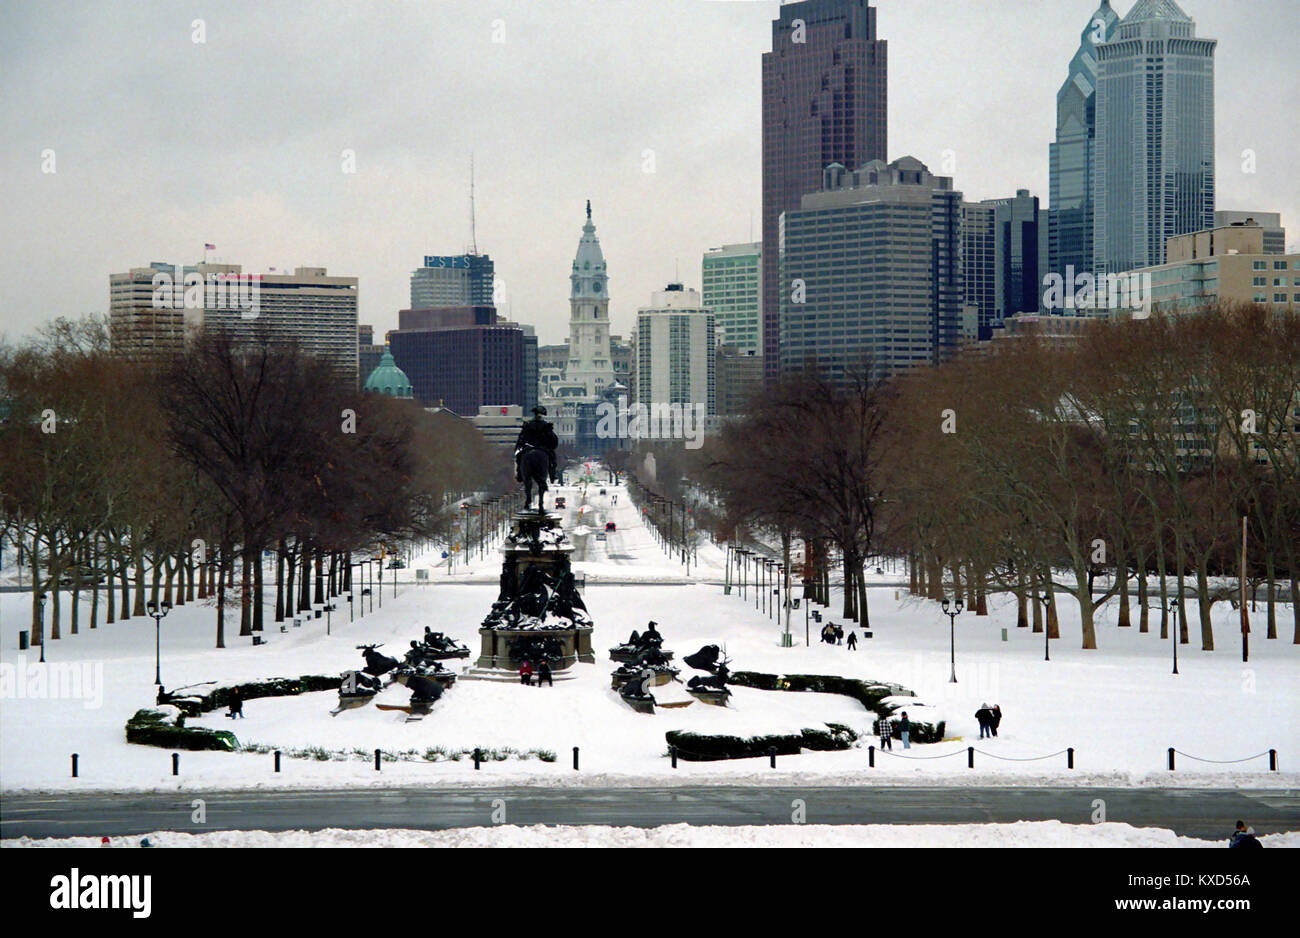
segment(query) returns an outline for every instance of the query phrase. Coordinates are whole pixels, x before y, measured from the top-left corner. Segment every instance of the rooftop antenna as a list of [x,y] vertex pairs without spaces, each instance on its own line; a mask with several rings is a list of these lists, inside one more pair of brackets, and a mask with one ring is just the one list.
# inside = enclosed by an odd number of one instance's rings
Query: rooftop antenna
[[471,219],[471,253],[477,257],[476,224],[475,204],[474,181],[474,158],[471,150],[471,178],[470,183]]

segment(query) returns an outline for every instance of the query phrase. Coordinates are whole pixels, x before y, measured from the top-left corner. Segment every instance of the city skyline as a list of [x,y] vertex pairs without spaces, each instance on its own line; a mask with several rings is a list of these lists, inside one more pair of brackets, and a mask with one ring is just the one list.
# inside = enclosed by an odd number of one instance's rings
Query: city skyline
[[[53,317],[108,312],[108,274],[155,261],[195,263],[206,241],[217,245],[210,260],[242,264],[245,272],[313,265],[359,280],[359,317],[383,336],[408,304],[410,276],[427,255],[461,254],[475,238],[506,286],[502,315],[535,326],[544,345],[560,341],[567,330],[573,223],[591,198],[610,265],[611,332],[629,335],[642,299],[672,279],[699,288],[701,255],[710,248],[761,237],[761,61],[779,3],[691,1],[636,5],[443,4],[397,8],[325,4],[310,24],[278,9],[145,6],[114,10],[70,3],[59,18],[34,5],[7,7],[0,15],[0,74],[8,91],[0,119],[7,144],[0,159],[0,193],[8,219],[0,259],[0,335],[17,340]],[[878,35],[889,43],[889,160],[912,155],[953,179],[968,201],[1007,197],[1024,188],[1048,203],[1048,149],[1055,132],[1055,97],[1094,1],[1054,4],[957,2],[933,9],[884,0],[876,4]],[[1199,35],[1217,38],[1216,97],[1222,101],[1259,101],[1260,109],[1220,107],[1217,116],[1218,209],[1276,212],[1293,232],[1300,223],[1300,182],[1290,168],[1298,135],[1293,124],[1264,116],[1300,110],[1292,83],[1260,77],[1288,73],[1287,32],[1260,30],[1259,23],[1284,21],[1285,0],[1226,5],[1186,0]],[[470,234],[470,152],[475,160],[477,231]],[[54,268],[63,273],[58,291],[29,273]],[[988,23],[992,16],[1017,38],[1012,46]],[[1256,173],[1241,171],[1246,149],[1256,153]],[[344,173],[345,150],[353,151],[357,172]],[[57,172],[41,172],[50,149]],[[205,42],[192,41],[201,18]]]

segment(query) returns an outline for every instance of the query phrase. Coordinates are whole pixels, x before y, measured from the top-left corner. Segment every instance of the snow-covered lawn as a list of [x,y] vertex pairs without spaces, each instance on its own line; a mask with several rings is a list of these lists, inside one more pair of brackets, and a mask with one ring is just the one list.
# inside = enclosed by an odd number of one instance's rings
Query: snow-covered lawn
[[[1178,836],[1168,829],[1135,827],[1120,823],[1073,825],[1055,821],[1004,824],[882,825],[697,826],[678,824],[651,828],[592,826],[519,826],[475,827],[438,831],[398,829],[368,830],[325,829],[317,831],[228,831],[199,834],[156,832],[145,835],[153,847],[686,847],[835,847],[858,848],[930,847],[995,848],[1024,847],[1081,848],[1223,848],[1225,843]],[[22,838],[0,841],[2,847],[102,847],[97,837],[42,839]],[[1264,847],[1300,847],[1300,832],[1261,836]],[[110,842],[110,847],[138,847],[142,837],[122,837]]]
[[[780,647],[780,626],[738,596],[686,580],[684,567],[660,551],[621,488],[618,501],[591,493],[584,504],[571,488],[567,516],[586,506],[619,526],[606,541],[590,544],[590,568],[618,580],[651,577],[646,585],[602,585],[593,574],[585,596],[595,623],[596,664],[577,666],[575,679],[538,689],[515,684],[460,681],[421,723],[371,705],[331,717],[334,693],[249,701],[236,725],[216,712],[198,722],[235,730],[241,741],[282,748],[416,750],[484,747],[553,750],[558,761],[512,760],[491,763],[402,761],[375,772],[368,761],[287,760],[278,776],[266,754],[184,753],[180,779],[171,777],[169,751],[125,744],[122,725],[133,712],[154,702],[154,625],[139,617],[91,631],[66,636],[46,647],[49,662],[75,666],[84,681],[79,697],[38,697],[34,652],[17,652],[17,630],[28,628],[28,594],[0,593],[0,788],[4,791],[347,785],[767,784],[1011,784],[1289,786],[1300,784],[1300,648],[1289,643],[1289,609],[1283,609],[1283,638],[1267,642],[1257,624],[1249,664],[1243,664],[1231,609],[1221,603],[1214,611],[1220,650],[1201,653],[1198,642],[1179,648],[1179,676],[1171,675],[1170,642],[1115,625],[1113,601],[1100,614],[1098,651],[1081,651],[1077,612],[1062,604],[1062,636],[1044,663],[1042,636],[1014,628],[1014,601],[999,597],[989,617],[961,616],[956,623],[957,684],[949,683],[949,624],[935,603],[911,599],[887,586],[870,590],[873,636],[854,651],[805,641],[802,609],[793,623],[796,647]],[[734,706],[722,710],[698,704],[636,715],[610,690],[608,650],[654,618],[678,660],[708,643],[724,644],[734,670],[842,675],[901,684],[948,720],[948,742],[879,754],[871,770],[865,749],[782,757],[773,771],[765,759],[668,765],[664,732],[676,728],[740,735],[790,731],[837,721],[865,731],[875,716],[843,696],[735,689]],[[238,615],[227,615],[227,650],[214,650],[214,609],[196,605],[175,608],[162,625],[162,682],[167,686],[344,671],[362,664],[356,644],[377,641],[396,654],[427,625],[479,649],[477,627],[495,596],[494,583],[401,584],[394,600],[388,578],[382,610],[350,622],[346,603],[333,616],[328,637],[323,617],[281,634],[270,621],[264,647],[238,637]],[[1265,758],[1238,764],[1199,763],[1180,755],[1176,772],[1166,771],[1166,750],[1170,747],[1204,759],[1229,760],[1278,749],[1282,772],[1269,773]],[[999,738],[979,741],[973,713],[983,701],[1000,704],[1005,714]],[[1064,754],[1029,761],[1067,748],[1074,747],[1076,770],[1068,771]],[[498,562],[490,556],[473,567],[486,579]],[[80,778],[70,778],[69,756],[80,754]],[[572,771],[570,749],[581,748],[582,772]],[[384,697],[403,704],[407,692],[394,686]],[[978,748],[975,770],[965,767],[968,745]],[[686,697],[663,687],[661,699]],[[433,568],[430,578],[459,579]]]

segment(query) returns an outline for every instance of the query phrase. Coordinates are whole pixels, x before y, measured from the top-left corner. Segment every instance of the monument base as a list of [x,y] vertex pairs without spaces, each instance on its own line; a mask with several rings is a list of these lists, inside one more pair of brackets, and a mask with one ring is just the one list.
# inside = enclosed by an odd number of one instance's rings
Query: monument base
[[512,656],[511,648],[517,642],[540,638],[556,640],[560,646],[560,658],[549,663],[553,672],[566,670],[576,663],[594,663],[595,659],[591,644],[592,626],[575,626],[570,628],[548,629],[515,629],[500,627],[483,627],[479,629],[481,641],[481,653],[476,662],[475,668],[517,670],[524,664],[523,659]]

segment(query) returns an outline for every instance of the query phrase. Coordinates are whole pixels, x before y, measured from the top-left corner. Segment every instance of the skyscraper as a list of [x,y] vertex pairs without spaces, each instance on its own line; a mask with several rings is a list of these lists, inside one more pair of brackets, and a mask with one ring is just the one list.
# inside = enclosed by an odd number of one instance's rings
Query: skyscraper
[[800,290],[781,292],[781,370],[790,371],[812,366],[834,382],[849,379],[854,371],[869,363],[876,375],[891,376],[918,365],[941,362],[959,349],[964,333],[965,294],[961,264],[961,195],[950,177],[935,176],[916,158],[906,156],[889,164],[874,160],[851,172],[834,163],[824,173],[824,190],[804,196],[800,209],[782,213],[780,275],[783,283],[799,282]]
[[1047,234],[1039,207],[1039,199],[1022,188],[1014,197],[987,201],[994,209],[995,255],[995,319],[1004,320],[1021,312],[1035,312],[1039,311],[1042,292],[1041,277],[1047,243]]
[[1096,136],[1094,270],[1101,275],[1163,264],[1166,242],[1170,237],[1213,227],[1215,205],[1214,40],[1195,37],[1195,24],[1174,0],[1139,0],[1115,28],[1108,41],[1097,48]]
[[461,306],[494,306],[494,265],[489,255],[465,254],[450,256],[425,256],[421,267],[412,272],[410,280],[411,308],[427,308]]
[[782,213],[799,208],[802,195],[820,190],[823,169],[833,162],[855,168],[869,161],[887,159],[887,43],[876,38],[876,10],[865,0],[803,0],[783,5],[772,25],[772,50],[762,56],[762,139],[763,347],[765,378],[775,380],[780,370],[781,296],[790,292],[779,284],[779,220]]
[[664,290],[653,292],[650,305],[637,310],[637,377],[636,400],[643,405],[662,404],[703,405],[705,415],[716,414],[716,360],[715,321],[712,311],[704,307],[699,292],[685,289],[681,283],[670,283]]
[[1067,78],[1057,94],[1056,140],[1049,147],[1050,165],[1047,270],[1072,283],[1079,273],[1092,272],[1094,225],[1092,195],[1094,176],[1096,114],[1095,109],[1098,72],[1097,47],[1111,37],[1120,18],[1107,0],[1102,1],[1081,34],[1080,45],[1070,63]]
[[761,262],[762,243],[743,243],[711,248],[702,258],[702,290],[703,304],[714,311],[720,342],[747,354],[762,356]]

